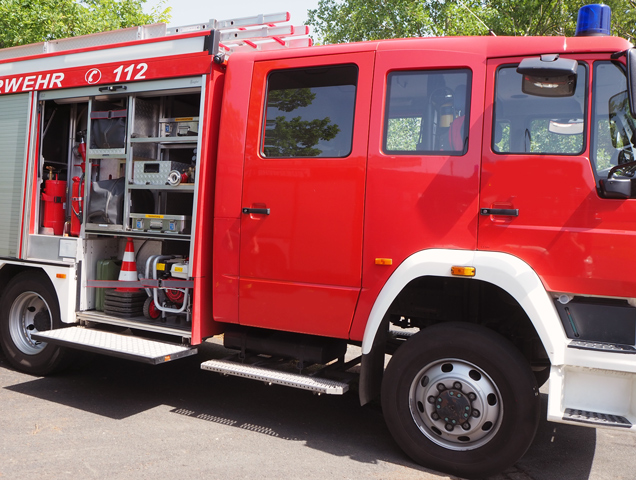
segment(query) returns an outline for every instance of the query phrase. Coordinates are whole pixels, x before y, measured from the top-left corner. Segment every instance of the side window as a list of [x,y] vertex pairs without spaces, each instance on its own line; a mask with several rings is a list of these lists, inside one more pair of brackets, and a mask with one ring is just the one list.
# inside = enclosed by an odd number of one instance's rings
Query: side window
[[351,153],[358,68],[354,65],[333,66],[274,71],[268,77],[266,109],[262,153],[264,157],[273,158],[306,157],[346,157]]
[[497,71],[492,148],[495,153],[523,153],[577,155],[584,151],[585,105],[587,78],[587,68],[580,63],[577,70],[577,85],[573,96],[563,97],[545,97],[527,94],[522,91],[522,75],[516,72],[517,66],[504,66]]
[[388,89],[384,123],[383,152],[393,154],[426,154],[437,155],[441,152],[451,155],[461,155],[467,152],[468,142],[471,72],[465,69],[458,70],[393,72],[388,75],[387,84]]
[[635,142],[636,124],[629,111],[626,76],[623,67],[619,64],[607,61],[594,63],[592,129],[592,144],[591,155],[597,179],[607,179],[609,171],[612,167],[635,160],[631,143]]

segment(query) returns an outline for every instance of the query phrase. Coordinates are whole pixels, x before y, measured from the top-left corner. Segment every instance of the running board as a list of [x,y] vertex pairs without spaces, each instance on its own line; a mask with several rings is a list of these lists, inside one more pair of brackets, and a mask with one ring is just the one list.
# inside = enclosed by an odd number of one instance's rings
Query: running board
[[588,341],[582,340],[573,340],[568,344],[568,348],[587,350],[600,351],[612,353],[632,354],[636,354],[636,347],[632,345],[628,345],[613,343]]
[[278,384],[311,391],[315,393],[321,393],[335,395],[341,395],[348,391],[349,385],[345,383],[332,380],[291,373],[283,372],[267,368],[234,362],[225,360],[209,360],[201,364],[201,369],[228,375],[238,376],[255,380],[259,380],[269,384]]
[[563,420],[597,425],[598,426],[632,428],[632,423],[623,416],[578,410],[576,409],[566,408],[563,416]]
[[44,342],[87,351],[131,360],[154,365],[197,354],[197,348],[193,347],[145,339],[133,336],[120,334],[82,327],[69,327],[30,334],[33,339]]

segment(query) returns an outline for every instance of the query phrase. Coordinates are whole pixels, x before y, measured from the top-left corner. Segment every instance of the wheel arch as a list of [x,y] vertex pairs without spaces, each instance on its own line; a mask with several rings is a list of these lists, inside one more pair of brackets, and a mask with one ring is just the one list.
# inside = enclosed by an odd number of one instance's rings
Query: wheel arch
[[[380,292],[371,311],[364,333],[362,345],[362,364],[360,386],[360,400],[363,405],[376,396],[381,379],[382,371],[378,368],[379,358],[383,360],[385,351],[382,342],[378,340],[384,338],[389,325],[388,315],[394,303],[413,281],[427,277],[435,277],[445,281],[468,282],[481,282],[493,286],[511,296],[525,314],[544,348],[551,364],[562,364],[564,359],[566,338],[557,312],[553,302],[538,276],[530,266],[515,256],[498,252],[481,252],[458,250],[433,249],[418,252],[407,258],[393,273]],[[475,268],[475,277],[456,277],[451,274],[451,266],[471,266]]]
[[3,294],[7,286],[15,276],[25,270],[29,270],[29,267],[24,267],[19,265],[11,264],[5,264],[0,267],[0,297]]
[[56,294],[60,310],[61,320],[64,323],[74,323],[75,302],[73,301],[75,290],[75,276],[73,270],[63,266],[19,264],[7,263],[0,267],[0,298],[13,278],[23,272],[43,273]]

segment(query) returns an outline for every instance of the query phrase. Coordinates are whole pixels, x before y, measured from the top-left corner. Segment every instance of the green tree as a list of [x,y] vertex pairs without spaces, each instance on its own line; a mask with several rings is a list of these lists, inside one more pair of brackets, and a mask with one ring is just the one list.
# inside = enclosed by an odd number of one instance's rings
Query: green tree
[[[587,0],[425,0],[419,2],[408,0],[320,0],[317,8],[308,12],[308,23],[315,27],[314,33],[320,43],[337,43],[390,38],[402,38],[418,36],[466,35],[488,35],[491,31],[498,35],[574,35],[578,11],[581,6],[591,2]],[[636,0],[606,0],[613,13],[611,33],[634,42],[636,34]]]
[[160,22],[167,22],[170,18],[170,7],[163,9],[163,2],[149,14],[143,12],[142,8],[145,0],[0,0],[0,48],[15,46],[129,27]]

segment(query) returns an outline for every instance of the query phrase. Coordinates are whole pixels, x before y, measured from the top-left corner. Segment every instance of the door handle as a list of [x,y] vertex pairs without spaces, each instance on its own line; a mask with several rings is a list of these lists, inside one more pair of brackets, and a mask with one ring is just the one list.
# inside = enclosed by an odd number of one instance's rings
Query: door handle
[[270,209],[268,208],[243,208],[242,211],[243,214],[256,214],[269,215],[270,213]]
[[491,215],[506,216],[510,216],[517,217],[519,214],[519,209],[514,209],[492,208],[480,208],[480,214],[487,216]]

